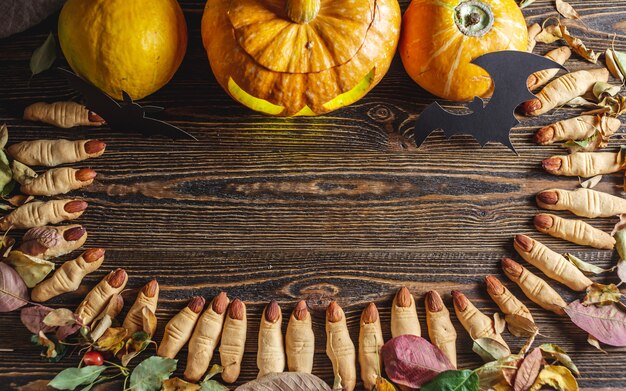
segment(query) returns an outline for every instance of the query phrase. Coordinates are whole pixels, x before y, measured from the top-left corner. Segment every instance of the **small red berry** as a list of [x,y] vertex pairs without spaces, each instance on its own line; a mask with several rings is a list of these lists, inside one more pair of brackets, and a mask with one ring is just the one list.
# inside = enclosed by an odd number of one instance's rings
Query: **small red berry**
[[83,359],[83,363],[87,366],[99,366],[103,365],[103,357],[101,353],[96,351],[89,351],[84,354]]

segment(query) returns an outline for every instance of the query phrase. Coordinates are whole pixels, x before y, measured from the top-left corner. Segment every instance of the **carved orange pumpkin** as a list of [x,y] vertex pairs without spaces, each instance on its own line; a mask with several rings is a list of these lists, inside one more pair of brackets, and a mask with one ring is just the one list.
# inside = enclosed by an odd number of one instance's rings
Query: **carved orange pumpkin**
[[488,74],[482,68],[470,63],[473,59],[490,52],[505,50],[518,50],[523,51],[527,50],[528,35],[525,20],[515,0],[413,0],[405,13],[399,51],[405,68],[409,74],[421,87],[442,98],[458,101],[467,101],[476,96],[482,97],[490,94],[493,88],[493,84]]
[[202,22],[202,37],[212,69],[218,82],[234,99],[251,108],[268,114],[284,116],[321,114],[346,106],[360,99],[378,83],[387,71],[395,52],[398,41],[401,16],[397,0],[209,0],[206,5]]

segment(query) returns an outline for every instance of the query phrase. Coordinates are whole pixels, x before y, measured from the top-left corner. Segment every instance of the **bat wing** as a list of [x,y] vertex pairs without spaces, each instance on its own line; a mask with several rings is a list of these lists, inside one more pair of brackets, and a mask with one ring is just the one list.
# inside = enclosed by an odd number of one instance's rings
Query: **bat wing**
[[[488,106],[496,105],[489,110],[502,110],[512,114],[518,105],[536,97],[528,90],[527,83],[528,77],[534,73],[542,70],[559,68],[566,70],[562,65],[545,57],[526,52],[516,51],[510,50],[488,53],[473,60],[472,63],[479,66],[489,73],[494,83],[494,91]],[[492,113],[497,113],[497,111],[492,111]]]
[[[462,115],[451,113],[444,109],[436,102],[430,105],[421,113],[416,122],[414,133],[414,139],[418,148],[434,130],[440,129],[444,131],[444,135],[448,138],[458,134],[465,134],[476,135],[471,127],[474,121],[472,120],[476,113],[466,114]],[[475,108],[478,103],[482,104],[481,98],[475,98],[479,100],[472,102]]]
[[197,141],[197,138],[185,131],[166,122],[148,117],[143,117],[139,122],[135,130],[138,129],[143,133],[149,135],[156,135],[154,134],[164,135],[172,138],[173,139],[181,139],[188,138]]
[[114,100],[97,88],[76,74],[64,68],[58,68],[66,77],[71,87],[80,92],[85,99],[87,108],[95,112],[109,123],[115,122],[121,106]]

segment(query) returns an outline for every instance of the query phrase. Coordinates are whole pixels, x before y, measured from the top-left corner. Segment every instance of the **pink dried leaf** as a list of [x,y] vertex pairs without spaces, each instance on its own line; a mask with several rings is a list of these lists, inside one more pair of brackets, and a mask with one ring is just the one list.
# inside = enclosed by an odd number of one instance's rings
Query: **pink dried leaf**
[[565,311],[572,321],[577,326],[588,333],[593,335],[596,339],[605,344],[613,346],[622,347],[626,346],[626,312],[618,305],[614,303],[607,305],[598,307],[593,305],[587,306],[583,305],[580,300],[576,300],[564,308]]
[[455,369],[445,354],[439,349],[420,336],[409,335],[403,335],[392,339],[386,343],[381,349],[381,353],[385,369],[389,379],[397,384],[413,388],[418,388],[427,383],[443,371]]
[[10,312],[26,305],[29,301],[28,289],[20,275],[10,266],[0,261],[0,312]]

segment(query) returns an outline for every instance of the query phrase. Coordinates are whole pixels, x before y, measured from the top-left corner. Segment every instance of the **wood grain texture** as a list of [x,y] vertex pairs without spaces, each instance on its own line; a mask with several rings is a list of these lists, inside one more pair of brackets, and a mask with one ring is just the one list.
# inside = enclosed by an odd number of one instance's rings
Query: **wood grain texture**
[[[154,276],[161,283],[158,341],[164,324],[195,294],[210,298],[222,289],[248,303],[249,330],[241,382],[256,378],[255,352],[258,324],[264,304],[276,298],[287,314],[302,297],[311,305],[317,339],[314,373],[332,382],[332,369],[324,351],[324,308],[333,297],[345,308],[353,340],[357,340],[359,314],[369,301],[376,302],[381,313],[384,335],[389,338],[390,302],[397,287],[407,285],[416,296],[422,329],[426,329],[422,295],[431,288],[440,291],[451,309],[450,289],[462,289],[480,309],[491,315],[497,308],[484,291],[483,276],[492,273],[507,281],[499,268],[499,258],[514,255],[512,236],[517,233],[529,234],[559,252],[571,252],[604,268],[615,263],[615,253],[582,248],[536,232],[530,222],[537,211],[533,194],[550,187],[576,188],[578,180],[551,176],[541,171],[540,160],[564,151],[557,146],[539,147],[531,143],[532,134],[540,126],[578,114],[581,110],[564,108],[538,118],[524,119],[511,135],[519,157],[499,144],[481,148],[468,136],[445,140],[440,133],[433,134],[418,152],[412,144],[410,133],[418,113],[435,99],[411,82],[397,57],[388,74],[370,94],[357,104],[326,116],[314,118],[270,118],[251,112],[232,101],[214,81],[198,33],[204,2],[181,0],[188,21],[190,42],[185,61],[171,83],[141,103],[167,106],[162,118],[196,135],[198,142],[171,142],[160,138],[146,139],[134,134],[121,135],[104,128],[62,130],[20,120],[22,109],[32,102],[77,98],[57,72],[49,71],[29,81],[28,61],[32,52],[55,27],[56,16],[32,30],[0,41],[0,122],[9,124],[11,143],[30,139],[99,137],[109,144],[104,157],[83,163],[99,171],[95,184],[74,194],[89,201],[90,207],[79,221],[89,229],[88,247],[106,247],[108,255],[102,270],[87,277],[78,292],[55,299],[51,306],[75,308],[89,288],[116,266],[127,268],[130,277],[127,303],[133,299],[137,289]],[[542,330],[538,342],[555,342],[571,353],[582,374],[579,380],[584,389],[626,389],[626,353],[614,348],[607,357],[586,344],[586,335],[571,324],[525,300]],[[28,332],[19,325],[19,313],[0,314],[0,348],[14,351],[0,353],[0,389],[43,390],[47,381],[62,369],[79,362],[75,354],[56,364],[44,363],[29,341]],[[585,23],[568,21],[571,32],[583,36],[590,47],[603,52],[615,34],[615,48],[626,51],[626,1],[571,0]],[[458,334],[459,366],[473,369],[481,363],[471,349],[471,341],[455,319]],[[552,1],[540,0],[524,11],[530,24],[556,15]],[[596,189],[621,195],[622,173],[606,177]],[[609,231],[617,219],[591,219],[593,226]],[[571,70],[594,67],[575,58],[566,65]],[[523,343],[508,334],[504,337],[516,349]],[[179,375],[185,367],[186,351],[179,355]],[[553,284],[570,301],[578,296]],[[621,132],[610,142],[613,149],[623,141]],[[539,44],[535,52],[545,53],[553,46]],[[520,299],[524,296],[511,282],[506,284]],[[100,389],[122,388],[117,382]],[[599,277],[600,282],[613,281],[612,277]]]

